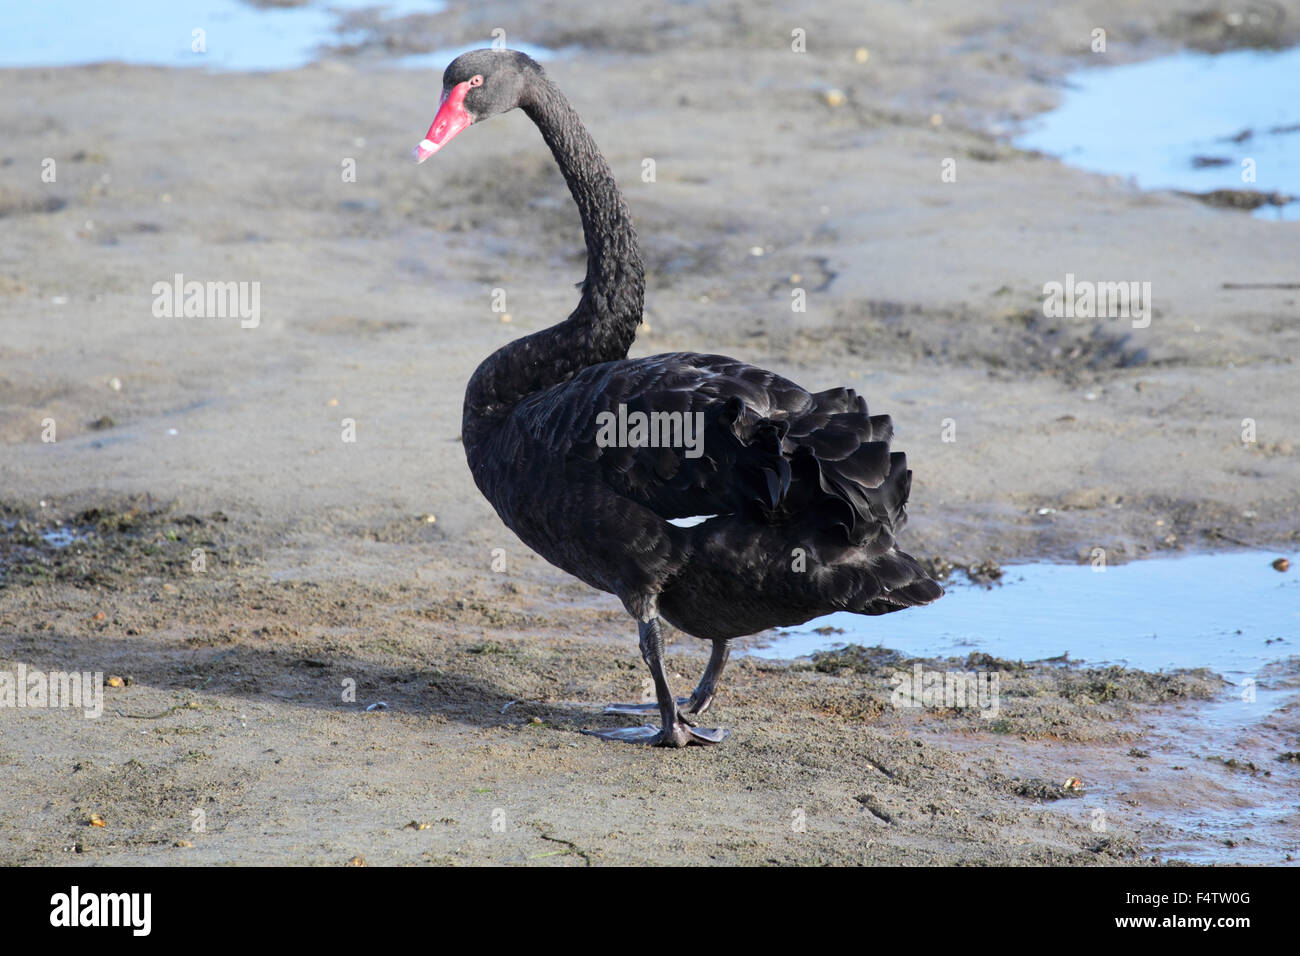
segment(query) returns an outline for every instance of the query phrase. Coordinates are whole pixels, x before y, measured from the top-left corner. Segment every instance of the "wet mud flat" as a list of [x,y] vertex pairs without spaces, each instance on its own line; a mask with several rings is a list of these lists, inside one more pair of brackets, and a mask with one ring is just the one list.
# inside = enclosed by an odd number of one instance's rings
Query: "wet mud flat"
[[[853,646],[790,662],[739,655],[710,717],[735,734],[723,747],[657,753],[603,742],[578,732],[620,721],[599,712],[604,702],[642,698],[644,676],[624,614],[613,600],[565,584],[491,581],[439,596],[412,575],[314,580],[280,570],[253,546],[261,531],[144,502],[62,517],[9,514],[0,541],[0,669],[92,669],[122,680],[105,688],[104,716],[92,720],[70,710],[8,710],[0,762],[12,785],[0,809],[4,863],[398,863],[590,865],[694,860],[721,863],[1139,864],[1210,858],[1231,838],[1249,861],[1285,862],[1288,851],[1267,827],[1252,835],[1239,825],[1190,834],[1169,821],[1190,802],[1222,815],[1241,808],[1241,782],[1296,787],[1297,767],[1280,747],[1300,730],[1294,706],[1242,739],[1220,741],[1200,760],[1160,756],[1175,717],[1223,695],[1223,679],[1204,670],[1169,673],[999,660],[977,652],[960,659],[918,660],[886,648]],[[926,672],[998,674],[998,706],[898,705],[898,676]],[[694,682],[706,659],[702,643],[675,633],[668,661],[680,687]],[[394,529],[369,545],[399,567],[423,548]],[[190,555],[219,541],[240,563],[196,574]],[[1279,690],[1300,686],[1294,667],[1276,675]],[[81,529],[74,541],[44,533],[71,525]],[[415,516],[405,527],[412,539],[429,532]]]

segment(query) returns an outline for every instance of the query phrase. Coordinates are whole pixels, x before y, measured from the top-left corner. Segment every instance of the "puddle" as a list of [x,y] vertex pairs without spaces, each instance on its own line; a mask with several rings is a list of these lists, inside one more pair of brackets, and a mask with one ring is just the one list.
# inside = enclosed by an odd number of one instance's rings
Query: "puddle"
[[[772,644],[751,652],[760,657],[793,658],[848,643],[883,644],[914,656],[937,657],[965,656],[976,650],[1009,660],[1042,660],[1068,653],[1071,661],[1118,664],[1149,671],[1207,667],[1232,681],[1255,675],[1265,664],[1300,652],[1300,558],[1291,554],[1292,570],[1280,574],[1270,566],[1278,554],[1267,552],[1236,552],[1136,561],[1098,571],[1087,565],[1026,564],[1005,566],[1002,581],[991,588],[949,583],[946,596],[933,606],[872,618],[840,612],[783,632]],[[843,634],[818,634],[813,629],[828,627],[843,629]]]
[[[1236,693],[1201,705],[1180,705],[1175,711],[1150,720],[1140,746],[1151,756],[1134,762],[1134,773],[1114,778],[1098,795],[1100,805],[1121,806],[1126,796],[1141,795],[1142,811],[1128,810],[1138,822],[1147,818],[1172,828],[1172,834],[1154,846],[1169,858],[1200,864],[1223,863],[1277,865],[1300,855],[1300,775],[1294,767],[1276,760],[1278,753],[1297,750],[1297,739],[1272,724],[1267,716],[1297,698],[1297,687],[1258,690],[1253,694]],[[1236,757],[1238,766],[1223,764]]]
[[75,545],[89,541],[94,532],[93,527],[57,522],[52,526],[40,527],[29,522],[0,518],[0,589],[4,588],[12,571],[40,560],[42,555],[68,551]]
[[[1054,155],[1073,165],[1096,172],[1132,177],[1141,188],[1198,191],[1251,189],[1300,197],[1300,47],[1280,52],[1245,50],[1216,54],[1187,52],[1134,64],[1099,66],[1070,74],[1060,106],[1038,118],[1014,144]],[[1300,220],[1300,201],[1283,206],[1264,206],[1254,211],[1259,218]],[[1254,161],[1255,183],[1242,181],[1244,160]]]
[[[220,71],[294,70],[319,58],[326,47],[359,43],[366,38],[366,30],[341,30],[345,17],[351,12],[373,9],[384,19],[440,12],[446,5],[440,0],[309,0],[295,7],[260,7],[242,0],[129,0],[110,4],[99,0],[40,0],[24,3],[5,3],[0,9],[0,67],[66,66],[110,61],[171,67],[197,67]],[[366,63],[441,70],[451,58],[445,51],[407,56],[382,54],[383,44],[371,44],[361,57]],[[550,50],[511,43],[538,59],[550,56]],[[195,29],[204,30],[205,52],[192,51]],[[473,49],[490,45],[487,38],[463,49]]]
[[[1149,671],[1205,667],[1231,682],[1219,698],[1142,709],[1142,759],[1125,760],[1102,748],[1079,748],[1076,768],[1089,783],[1087,797],[1059,810],[1087,814],[1098,810],[1136,825],[1158,824],[1173,836],[1148,845],[1167,858],[1199,863],[1279,864],[1300,853],[1300,769],[1276,760],[1279,753],[1300,750],[1293,721],[1282,710],[1300,699],[1300,670],[1292,658],[1300,654],[1300,555],[1288,555],[1292,568],[1279,574],[1271,565],[1278,553],[1250,551],[1143,560],[1095,572],[1090,566],[1035,564],[1004,567],[1001,582],[989,588],[972,584],[949,585],[945,597],[930,607],[871,618],[840,612],[782,632],[768,645],[748,652],[763,658],[791,658],[848,644],[883,645],[914,657],[965,657],[975,650],[1008,660],[1044,660],[1068,653],[1070,662],[1117,664]],[[1224,766],[1220,759],[1234,759],[1257,768]],[[842,633],[816,633],[829,627]]]
[[40,536],[46,545],[58,549],[66,548],[78,542],[87,540],[89,535],[89,529],[61,525],[54,528],[41,531]]
[[41,543],[48,548],[59,550],[67,548],[75,544],[89,540],[94,531],[91,527],[66,524],[58,522],[52,527],[40,529],[32,529],[29,525],[12,520],[0,520],[0,535],[15,535],[26,540],[28,546],[35,544],[35,539],[39,538]]

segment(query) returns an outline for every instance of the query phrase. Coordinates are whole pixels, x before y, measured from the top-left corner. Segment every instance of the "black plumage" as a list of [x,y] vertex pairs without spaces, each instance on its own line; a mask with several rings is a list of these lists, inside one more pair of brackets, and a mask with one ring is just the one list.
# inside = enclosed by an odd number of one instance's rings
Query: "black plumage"
[[[655,679],[661,727],[599,732],[601,736],[670,746],[721,741],[727,732],[694,727],[685,716],[708,708],[733,638],[772,627],[794,625],[836,610],[875,615],[932,602],[943,590],[894,541],[904,524],[911,477],[904,454],[891,450],[892,424],[888,415],[870,415],[865,400],[847,387],[812,393],[778,375],[724,356],[683,352],[638,359],[625,358],[642,315],[644,280],[636,232],[607,165],[571,107],[534,61],[517,52],[481,50],[456,58],[444,74],[444,104],[461,96],[468,123],[520,106],[539,127],[564,175],[579,209],[589,254],[579,305],[565,322],[510,343],[483,362],[468,384],[463,419],[464,444],[474,480],[505,523],[535,552],[594,587],[617,595],[640,625],[642,652]],[[689,700],[673,699],[663,667],[661,617],[687,633],[714,642],[714,652],[700,686]],[[679,425],[668,448],[608,443],[610,421],[639,414]],[[713,515],[692,527],[678,527],[671,519]],[[627,705],[616,712],[646,712]]]

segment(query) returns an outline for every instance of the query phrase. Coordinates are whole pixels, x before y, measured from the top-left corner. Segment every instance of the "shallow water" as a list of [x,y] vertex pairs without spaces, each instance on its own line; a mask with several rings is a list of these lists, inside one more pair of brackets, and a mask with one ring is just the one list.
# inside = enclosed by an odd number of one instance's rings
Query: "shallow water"
[[[1088,793],[1077,803],[1077,811],[1089,814],[1098,810],[1128,819],[1128,823],[1155,822],[1169,828],[1166,837],[1148,839],[1148,845],[1168,859],[1200,864],[1300,865],[1300,775],[1294,766],[1277,761],[1278,753],[1296,750],[1296,739],[1268,716],[1297,699],[1296,687],[1258,689],[1247,703],[1237,688],[1210,702],[1191,701],[1163,706],[1148,713],[1140,743],[1141,756],[1105,762],[1085,772]],[[1224,760],[1237,760],[1239,765],[1225,765]]]
[[86,530],[68,526],[61,525],[52,529],[48,529],[41,532],[41,537],[45,543],[51,547],[59,549],[69,547],[76,543],[86,540],[88,536]]
[[[1170,827],[1175,835],[1152,848],[1170,858],[1201,863],[1281,863],[1287,846],[1295,847],[1300,796],[1292,769],[1275,761],[1278,752],[1300,749],[1295,741],[1270,728],[1270,716],[1297,698],[1296,687],[1270,677],[1270,665],[1300,654],[1300,555],[1288,554],[1292,570],[1280,573],[1270,565],[1280,553],[1249,551],[1142,560],[1096,572],[1090,565],[1027,564],[1005,567],[1001,582],[990,587],[956,583],[936,605],[875,618],[836,613],[783,632],[767,646],[749,652],[765,658],[790,658],[851,643],[885,646],[915,657],[964,657],[977,650],[1003,659],[1033,661],[1068,655],[1070,661],[1096,665],[1113,663],[1150,671],[1206,667],[1231,682],[1218,698],[1145,709],[1142,743],[1151,759],[1117,767],[1114,761],[1081,768],[1090,784],[1086,798],[1056,805],[1061,811],[1122,813]],[[1213,762],[1228,756],[1255,763],[1260,772],[1223,769]],[[1134,791],[1143,793],[1140,812],[1123,800]],[[841,633],[816,633],[827,626]]]
[[[1228,678],[1253,676],[1267,663],[1300,652],[1300,577],[1293,554],[1291,571],[1279,574],[1270,564],[1279,555],[1267,552],[1236,552],[1143,560],[1096,570],[1090,565],[1025,564],[1005,566],[1002,581],[989,588],[966,584],[948,585],[946,596],[932,606],[873,618],[845,613],[833,614],[785,632],[767,647],[753,651],[757,656],[790,658],[846,643],[883,644],[917,657],[965,656],[976,649],[1009,660],[1040,660],[1068,654],[1071,661],[1120,664],[1145,670],[1208,667]],[[827,626],[843,629],[843,634],[822,635],[812,629]]]
[[[343,16],[351,11],[377,7],[384,19],[439,11],[446,5],[440,0],[313,0],[303,6],[288,8],[259,8],[239,0],[126,0],[111,4],[96,0],[34,0],[0,5],[0,67],[64,66],[111,61],[173,67],[198,67],[221,71],[285,70],[301,67],[318,58],[322,47],[361,40],[360,34],[339,31]],[[390,56],[377,62],[404,67],[442,69],[450,59],[446,50],[426,54]],[[512,46],[542,59],[550,52],[538,47],[512,42]],[[205,52],[193,52],[193,30],[204,30]],[[488,47],[491,38],[465,48]]]
[[[1104,54],[1096,56],[1099,66],[1070,74],[1060,107],[1041,116],[1015,141],[1017,146],[1056,155],[1071,164],[1091,171],[1132,177],[1143,189],[1174,189],[1199,192],[1221,189],[1252,189],[1300,196],[1300,47],[1280,52],[1245,50],[1216,54],[1185,52],[1144,62],[1107,67]],[[1255,211],[1257,218],[1300,220],[1300,201],[1281,207],[1266,206]],[[1255,182],[1243,182],[1244,160],[1254,161]],[[1250,135],[1238,142],[1232,141],[1247,130]]]

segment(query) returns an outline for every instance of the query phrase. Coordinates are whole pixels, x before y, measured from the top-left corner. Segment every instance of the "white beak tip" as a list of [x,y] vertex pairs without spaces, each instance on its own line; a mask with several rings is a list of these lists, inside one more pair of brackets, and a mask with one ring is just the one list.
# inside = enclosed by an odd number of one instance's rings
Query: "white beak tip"
[[413,155],[418,163],[422,163],[435,153],[439,147],[426,138],[413,149]]

